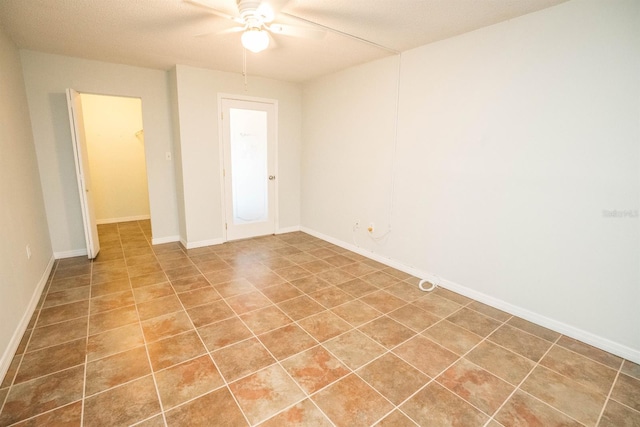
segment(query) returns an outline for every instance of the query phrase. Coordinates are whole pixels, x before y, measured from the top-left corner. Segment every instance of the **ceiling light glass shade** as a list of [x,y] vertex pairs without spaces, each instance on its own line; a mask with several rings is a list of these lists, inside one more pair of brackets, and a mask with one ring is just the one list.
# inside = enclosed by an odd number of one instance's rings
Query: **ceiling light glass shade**
[[255,53],[261,52],[266,49],[269,45],[269,38],[268,34],[264,31],[260,29],[248,29],[243,33],[241,37],[242,45],[247,49]]

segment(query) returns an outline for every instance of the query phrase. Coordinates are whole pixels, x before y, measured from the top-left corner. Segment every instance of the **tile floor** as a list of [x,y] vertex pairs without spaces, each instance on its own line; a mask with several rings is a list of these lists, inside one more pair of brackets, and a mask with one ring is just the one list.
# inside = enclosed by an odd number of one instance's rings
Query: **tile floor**
[[101,253],[94,263],[81,258],[58,260],[41,301],[8,372],[0,386],[0,425],[169,426],[288,426],[583,426],[640,426],[640,366],[441,288],[428,295],[417,290],[415,278],[300,232],[184,251],[178,244],[151,245],[148,221],[100,226]]

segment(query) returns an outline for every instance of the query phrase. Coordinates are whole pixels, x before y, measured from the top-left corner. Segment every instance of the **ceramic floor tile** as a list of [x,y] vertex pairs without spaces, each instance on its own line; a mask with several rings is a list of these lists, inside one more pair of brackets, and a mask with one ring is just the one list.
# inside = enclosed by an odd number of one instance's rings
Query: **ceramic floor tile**
[[409,418],[398,410],[396,410],[384,418],[378,423],[374,427],[416,427],[416,424]]
[[82,408],[82,402],[78,401],[43,414],[25,421],[13,425],[13,427],[24,427],[47,426],[81,426]]
[[637,379],[640,379],[640,364],[637,364],[627,360],[625,360],[621,369],[621,372],[629,376],[633,377]]
[[279,360],[281,360],[305,350],[317,344],[317,342],[307,333],[303,329],[293,324],[291,324],[261,335],[258,337],[265,347]]
[[604,395],[608,394],[615,379],[617,372],[614,370],[583,356],[565,349],[557,345],[552,347],[540,362],[541,365],[572,379],[577,382],[588,387],[594,388]]
[[70,403],[82,399],[84,366],[78,366],[73,368],[19,384],[11,388],[0,416],[0,425],[8,425]]
[[155,299],[153,300],[138,304],[137,307],[140,318],[142,321],[166,314],[182,310],[183,308],[181,303],[177,296],[173,295]]
[[583,425],[528,394],[518,390],[514,394],[495,416],[495,419],[505,426],[574,427],[582,427]]
[[336,287],[330,287],[311,293],[310,295],[313,299],[326,308],[331,308],[350,301],[354,299],[354,297],[342,291]]
[[185,361],[203,354],[207,352],[198,336],[195,332],[188,332],[148,344],[148,350],[153,369],[156,371]]
[[416,332],[387,317],[380,317],[360,327],[359,330],[380,344],[390,349],[409,339],[414,336]]
[[313,275],[311,272],[297,265],[288,267],[282,268],[275,270],[275,273],[283,278],[288,281],[293,281],[305,277]]
[[354,262],[356,263],[349,264],[340,268],[344,272],[356,277],[364,276],[375,271],[376,269],[365,264],[360,262]]
[[248,280],[244,279],[239,279],[237,280],[227,281],[213,285],[222,297],[226,298],[234,296],[248,293],[257,290]]
[[213,302],[222,298],[218,293],[213,287],[209,286],[190,291],[179,293],[178,296],[184,307],[188,309],[189,308]]
[[586,425],[595,425],[601,411],[605,402],[606,396],[599,393],[593,389],[584,386],[568,378],[554,372],[542,366],[538,366],[534,370],[519,388]]
[[623,374],[620,374],[617,379],[615,385],[611,394],[611,398],[636,410],[636,411],[640,411],[640,380]]
[[278,412],[300,400],[305,396],[302,390],[297,386],[280,366],[273,365],[241,379],[229,385],[230,390],[236,398],[244,413],[253,425],[269,418]]
[[528,358],[535,362],[539,361],[551,346],[550,342],[534,336],[516,328],[506,325],[504,325],[489,336],[489,340],[504,347]]
[[369,426],[382,418],[393,409],[394,406],[356,375],[351,374],[314,395],[312,399],[336,426]]
[[323,342],[349,330],[353,327],[330,311],[324,311],[324,312],[314,315],[299,321],[299,325],[319,342]]
[[90,302],[90,311],[91,315],[127,306],[135,304],[133,293],[129,290],[123,292],[113,293],[103,296],[92,298]]
[[167,412],[166,418],[168,427],[180,427],[184,426],[197,427],[209,427],[213,425],[241,427],[249,425],[243,415],[234,399],[227,388],[223,387]]
[[325,310],[325,308],[307,296],[302,296],[297,298],[280,303],[278,306],[281,310],[295,321],[297,321]]
[[425,375],[393,354],[387,353],[358,370],[357,374],[381,394],[397,406],[418,390],[429,381],[429,377]]
[[104,282],[108,282],[121,279],[125,279],[129,277],[128,273],[126,268],[118,268],[116,269],[111,269],[103,271],[94,272],[91,276],[91,280],[92,284],[96,284]]
[[40,327],[62,322],[82,317],[88,315],[89,303],[88,299],[77,302],[48,308],[44,308],[40,311],[40,315],[35,326]]
[[299,290],[307,294],[311,294],[318,291],[331,287],[331,284],[314,275],[291,281],[290,283],[295,286]]
[[198,332],[209,351],[213,351],[246,339],[254,336],[251,332],[243,323],[239,318],[234,316],[234,317],[208,325],[198,328]]
[[535,363],[528,359],[512,352],[488,341],[484,341],[465,356],[466,359],[485,369],[500,378],[515,386],[519,384],[534,367]]
[[619,369],[623,360],[619,357],[612,354],[596,348],[587,344],[565,336],[561,336],[557,342],[557,344],[568,349],[587,357],[614,369]]
[[444,347],[457,354],[463,355],[480,342],[482,338],[475,334],[446,320],[443,320],[438,323],[430,327],[422,333],[425,336]]
[[199,327],[233,317],[236,315],[225,302],[220,300],[215,302],[195,307],[187,310],[189,316],[196,327]]
[[432,293],[431,293],[413,302],[415,305],[424,310],[432,313],[440,317],[446,317],[454,313],[460,309],[461,305]]
[[296,427],[332,427],[331,423],[326,417],[311,401],[307,399],[280,413],[261,424],[260,427],[279,427],[283,426]]
[[101,333],[111,329],[119,328],[119,327],[139,322],[138,313],[135,306],[128,306],[113,310],[96,314],[92,314],[89,318],[89,334],[91,335]]
[[228,382],[233,381],[272,364],[276,362],[264,346],[256,338],[252,338],[211,353],[221,373]]
[[261,289],[262,293],[274,303],[277,303],[303,295],[299,289],[292,285],[287,283],[285,283]]
[[491,415],[504,403],[514,390],[514,387],[478,366],[464,359],[461,359],[435,379],[439,383],[484,412]]
[[355,279],[355,276],[348,273],[337,268],[326,270],[314,276],[332,285],[337,286]]
[[387,313],[395,310],[406,305],[405,301],[390,294],[385,291],[377,291],[366,295],[360,298],[360,300],[368,304],[383,313]]
[[51,283],[50,291],[56,291],[70,289],[80,287],[89,286],[91,281],[91,274],[86,274],[86,275],[70,277],[70,278],[54,278]]
[[152,273],[134,277],[133,276],[130,280],[131,285],[134,289],[155,284],[167,282],[168,278],[164,272],[156,272]]
[[171,282],[172,285],[176,292],[180,293],[194,290],[202,288],[211,286],[208,280],[202,275],[193,276],[181,279],[177,279]]
[[157,262],[155,261],[150,263],[131,266],[127,267],[127,271],[130,278],[160,272],[162,271],[162,266]]
[[381,289],[391,286],[399,282],[397,278],[386,273],[382,271],[376,271],[361,277],[364,281],[373,285]]
[[488,418],[487,416],[439,384],[432,382],[420,391],[399,408],[419,425],[430,426],[454,426],[475,427],[483,426],[486,422]]
[[319,390],[342,377],[348,375],[351,371],[336,358],[319,345],[284,361],[282,365],[303,390],[309,394],[314,393]]
[[85,402],[84,413],[84,426],[102,426],[129,425],[147,418],[161,411],[152,376],[147,376],[87,398]]
[[138,323],[134,323],[123,327],[110,330],[103,333],[92,335],[88,337],[87,348],[87,360],[92,361],[106,356],[124,351],[139,346],[144,345],[144,341],[142,331]]
[[87,364],[85,394],[89,396],[127,382],[150,374],[151,372],[145,348],[142,346],[94,361]]
[[448,366],[454,363],[458,359],[457,355],[440,346],[434,342],[422,336],[417,336],[393,350],[394,353],[424,373],[431,377],[435,377],[445,370]]
[[82,317],[80,318],[40,328],[35,328],[31,336],[28,346],[27,351],[32,351],[58,344],[86,337],[87,335],[87,329],[88,317]]
[[412,329],[417,332],[421,332],[441,320],[439,317],[431,313],[425,311],[412,304],[409,304],[386,314],[391,318]]
[[476,334],[482,337],[486,337],[494,331],[501,325],[500,321],[493,319],[475,311],[463,307],[462,309],[447,317],[447,320]]
[[78,287],[70,289],[53,292],[49,292],[46,297],[44,301],[43,308],[51,307],[70,303],[88,299],[90,295],[90,286],[85,286],[83,287]]
[[609,400],[602,415],[601,419],[597,427],[640,427],[640,412],[634,410],[613,400]]
[[353,326],[357,327],[363,324],[371,321],[381,316],[383,314],[359,300],[354,300],[333,308],[331,311],[339,316]]
[[22,355],[14,355],[9,366],[4,378],[0,384],[0,388],[6,388],[10,386],[13,382],[21,362],[22,362]]
[[386,349],[374,341],[358,330],[353,330],[324,343],[323,346],[342,361],[345,365],[354,370],[369,362],[373,359],[385,353]]
[[271,306],[239,316],[254,334],[259,335],[286,325],[293,321],[276,306]]
[[136,303],[140,304],[146,302],[159,298],[174,295],[174,290],[169,282],[160,283],[133,289],[133,292]]
[[261,289],[272,286],[288,282],[284,278],[273,272],[268,272],[266,273],[255,273],[246,275],[246,280],[248,281],[257,288]]
[[131,289],[131,285],[129,279],[125,278],[126,279],[120,279],[113,281],[101,283],[99,284],[91,285],[91,297],[93,298],[124,291]]
[[148,343],[189,331],[194,329],[188,316],[184,311],[180,311],[152,318],[141,323],[145,338]]
[[417,286],[409,284],[405,282],[399,282],[385,288],[384,290],[389,293],[397,297],[402,299],[407,302],[412,302],[417,300],[425,296],[425,292],[420,290]]
[[515,327],[538,337],[544,339],[548,341],[555,342],[559,338],[561,334],[530,322],[518,317],[513,316],[510,320],[506,321],[508,325]]
[[272,305],[272,302],[259,291],[255,291],[227,298],[226,300],[228,305],[239,315]]
[[70,368],[84,363],[86,351],[86,339],[83,338],[32,352],[26,353],[23,358],[14,380],[15,384],[27,381],[39,377]]
[[197,358],[158,372],[156,374],[156,379],[164,410],[167,410],[224,385],[224,381],[208,354]]

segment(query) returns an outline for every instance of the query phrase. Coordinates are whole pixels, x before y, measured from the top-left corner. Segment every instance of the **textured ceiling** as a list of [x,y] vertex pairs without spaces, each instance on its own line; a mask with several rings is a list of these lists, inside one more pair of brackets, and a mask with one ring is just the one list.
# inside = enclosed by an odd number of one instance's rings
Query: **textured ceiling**
[[[19,48],[110,62],[168,70],[176,64],[181,64],[232,72],[241,72],[243,52],[239,33],[217,34],[233,26],[234,22],[211,13],[205,8],[180,0],[0,0],[0,25]],[[305,25],[306,20],[338,31],[327,31],[322,38],[303,38],[280,35],[273,36],[274,47],[257,54],[247,53],[247,64],[250,75],[300,82],[381,57],[474,30],[561,3],[567,0],[272,0],[275,8],[281,10],[274,22],[293,25]],[[203,0],[222,12],[237,15],[235,0]]]

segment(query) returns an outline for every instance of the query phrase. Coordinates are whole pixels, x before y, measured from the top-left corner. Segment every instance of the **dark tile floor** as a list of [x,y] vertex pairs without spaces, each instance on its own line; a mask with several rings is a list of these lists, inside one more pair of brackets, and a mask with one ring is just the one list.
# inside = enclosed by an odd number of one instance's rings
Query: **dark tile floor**
[[102,251],[94,263],[82,258],[57,260],[52,276],[6,377],[0,386],[0,425],[169,426],[226,425],[303,426],[617,426],[640,426],[640,366],[441,288],[427,295],[416,289],[418,279],[300,232],[266,237],[185,251],[177,244],[151,246],[148,221],[99,226]]

